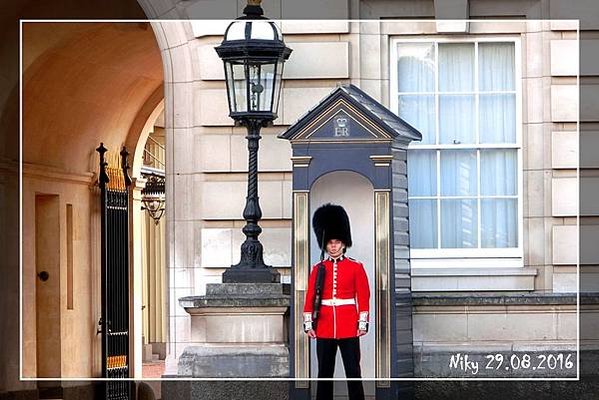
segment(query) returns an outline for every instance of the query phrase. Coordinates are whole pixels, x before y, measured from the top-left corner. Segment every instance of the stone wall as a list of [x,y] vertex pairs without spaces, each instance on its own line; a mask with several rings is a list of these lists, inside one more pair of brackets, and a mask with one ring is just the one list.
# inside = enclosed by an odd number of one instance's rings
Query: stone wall
[[[286,42],[295,50],[286,66],[279,118],[272,127],[264,129],[260,158],[260,195],[264,214],[262,238],[266,249],[266,260],[288,276],[291,216],[289,145],[274,137],[328,93],[338,83],[353,82],[385,105],[391,105],[390,39],[396,37],[447,37],[457,33],[487,37],[516,37],[521,45],[516,65],[520,72],[521,101],[519,109],[522,135],[522,181],[523,255],[507,268],[486,269],[485,260],[472,260],[465,270],[457,267],[444,269],[440,278],[421,269],[413,270],[412,287],[416,290],[431,292],[454,290],[444,283],[450,282],[472,293],[493,289],[500,291],[571,292],[576,290],[576,259],[573,251],[577,237],[576,219],[577,103],[575,69],[572,64],[577,47],[576,23],[572,21],[483,21],[460,25],[449,25],[432,21],[382,21],[364,22],[281,22]],[[162,22],[154,26],[164,55],[168,54],[166,89],[167,172],[170,177],[167,192],[169,208],[168,237],[170,276],[170,330],[173,356],[181,353],[189,337],[189,319],[178,305],[178,297],[201,293],[206,283],[219,281],[224,268],[237,261],[243,223],[240,216],[245,196],[245,129],[234,126],[228,116],[221,64],[212,49],[221,39],[226,23],[200,23]],[[502,286],[490,286],[502,275]],[[512,318],[511,314],[494,318]]]

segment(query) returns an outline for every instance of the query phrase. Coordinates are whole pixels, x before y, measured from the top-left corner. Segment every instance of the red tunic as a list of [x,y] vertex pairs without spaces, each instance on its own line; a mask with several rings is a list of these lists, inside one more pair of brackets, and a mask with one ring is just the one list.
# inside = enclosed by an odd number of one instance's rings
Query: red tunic
[[[342,255],[335,264],[331,258],[324,261],[325,269],[325,280],[322,295],[323,302],[328,303],[324,300],[339,299],[354,299],[357,304],[329,305],[322,304],[316,324],[315,334],[319,338],[346,338],[358,336],[358,321],[360,316],[367,321],[369,317],[369,303],[370,293],[367,275],[362,263]],[[317,263],[312,267],[303,311],[305,318],[312,315],[315,290]]]

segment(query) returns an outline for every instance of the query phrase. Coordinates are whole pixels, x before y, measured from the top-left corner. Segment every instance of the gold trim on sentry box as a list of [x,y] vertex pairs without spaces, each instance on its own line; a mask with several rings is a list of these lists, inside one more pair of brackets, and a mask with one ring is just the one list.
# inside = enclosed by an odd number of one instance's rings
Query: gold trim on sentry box
[[[391,365],[390,356],[391,352],[390,311],[391,307],[390,300],[390,287],[389,283],[390,275],[390,218],[389,211],[390,195],[389,191],[375,191],[375,266],[376,288],[376,352],[375,356],[376,362],[376,378],[390,378],[391,372]],[[390,387],[390,381],[385,380],[381,381],[376,380],[376,386],[380,388],[386,388]]]
[[[295,378],[309,378],[309,338],[303,331],[303,324],[302,317],[305,295],[307,287],[309,272],[309,193],[306,191],[294,191],[293,196],[294,218],[293,217],[294,240],[293,247],[294,245],[294,311],[295,319],[293,324],[295,333],[294,350],[295,348]],[[295,388],[308,389],[310,386],[309,381],[295,381]]]

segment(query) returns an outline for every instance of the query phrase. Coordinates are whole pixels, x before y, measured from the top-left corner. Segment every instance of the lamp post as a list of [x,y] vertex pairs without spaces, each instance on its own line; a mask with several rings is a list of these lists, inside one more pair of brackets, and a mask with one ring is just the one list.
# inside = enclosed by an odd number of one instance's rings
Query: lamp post
[[271,21],[265,18],[259,0],[248,0],[248,4],[243,11],[245,15],[232,22],[226,29],[223,41],[215,50],[223,61],[224,66],[230,115],[237,123],[247,127],[248,157],[248,181],[246,203],[243,213],[246,224],[242,230],[246,238],[241,247],[241,257],[239,263],[226,270],[223,274],[223,283],[267,283],[280,282],[280,273],[265,264],[263,258],[263,247],[258,238],[262,230],[258,223],[262,216],[258,194],[258,153],[261,127],[269,125],[277,116],[284,62],[288,59],[291,51],[284,43],[280,29]]
[[[246,203],[242,214],[246,222],[242,230],[246,237],[241,247],[240,261],[226,270],[222,276],[223,283],[206,285],[206,295],[179,297],[179,303],[191,316],[191,335],[199,342],[186,348],[178,361],[178,375],[183,377],[284,378],[289,377],[289,351],[286,327],[286,317],[289,312],[289,297],[280,283],[280,274],[273,268],[264,264],[263,247],[258,238],[262,230],[258,224],[262,216],[258,195],[258,153],[261,128],[276,119],[281,87],[283,65],[292,51],[284,45],[281,32],[275,24],[262,16],[263,12],[259,0],[248,0],[249,4],[244,10],[245,15],[231,23],[227,28],[222,43],[215,49],[224,64],[230,115],[238,124],[246,127],[248,147],[248,179]],[[235,383],[227,381],[214,385],[198,384],[206,398],[222,397],[225,392],[230,400],[246,398],[247,390],[234,390]],[[276,387],[256,381],[258,393],[275,392],[270,398],[283,398],[289,393],[286,382]],[[213,324],[219,329],[205,329]]]

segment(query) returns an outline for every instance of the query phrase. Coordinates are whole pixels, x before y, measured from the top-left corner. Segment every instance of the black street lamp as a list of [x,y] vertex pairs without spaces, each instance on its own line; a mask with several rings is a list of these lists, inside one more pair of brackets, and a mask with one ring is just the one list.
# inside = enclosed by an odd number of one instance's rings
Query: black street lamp
[[280,29],[271,21],[265,18],[259,0],[248,0],[248,4],[243,11],[245,15],[232,22],[226,29],[223,42],[215,49],[224,64],[230,115],[237,123],[246,126],[249,158],[248,165],[248,188],[245,207],[243,213],[246,224],[242,230],[246,237],[241,247],[241,258],[239,263],[226,270],[223,274],[223,283],[246,283],[279,282],[280,274],[271,267],[264,264],[263,257],[263,247],[258,238],[262,230],[258,223],[262,216],[258,194],[258,153],[261,127],[266,126],[276,119],[279,102],[284,62],[288,59],[291,51],[284,43]]

